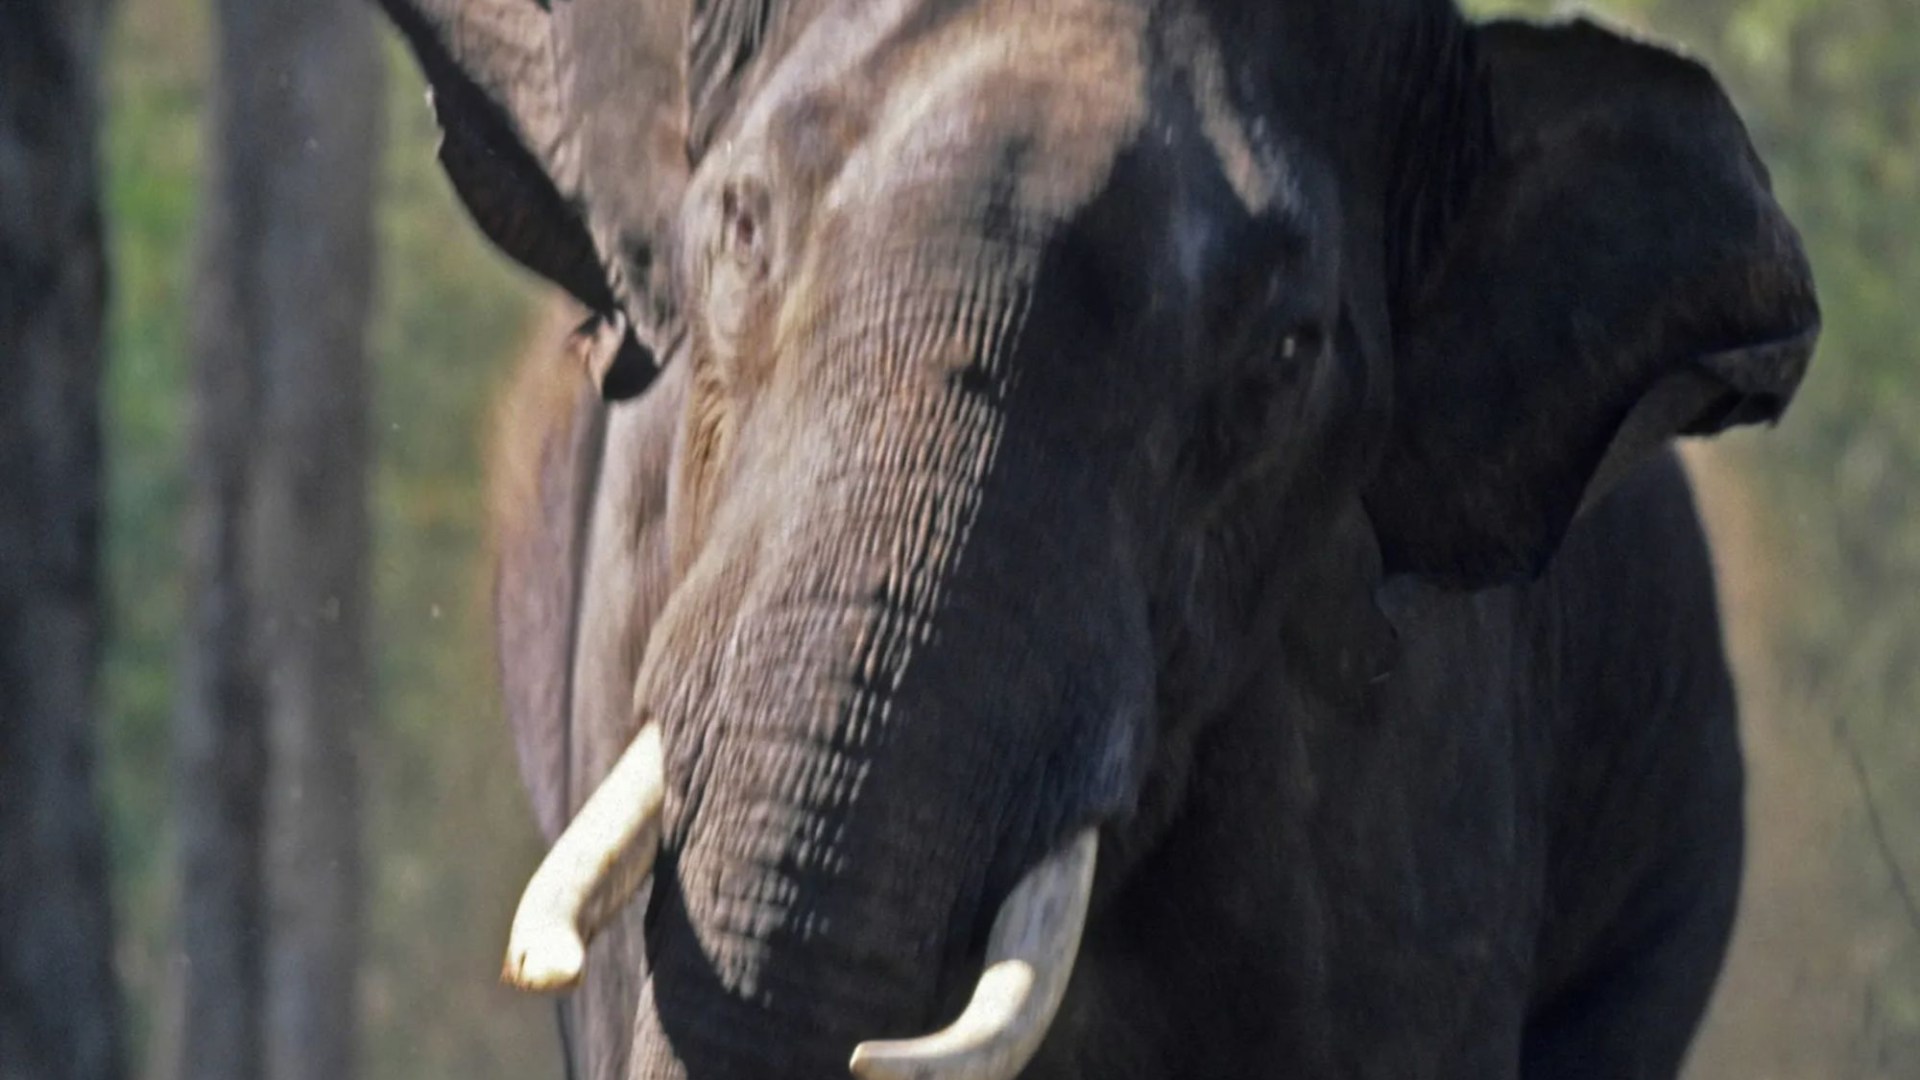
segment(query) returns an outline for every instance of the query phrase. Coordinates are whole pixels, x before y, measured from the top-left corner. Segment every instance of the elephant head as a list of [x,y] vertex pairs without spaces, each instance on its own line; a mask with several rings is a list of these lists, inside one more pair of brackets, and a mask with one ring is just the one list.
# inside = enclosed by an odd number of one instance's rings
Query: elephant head
[[[1808,268],[1735,112],[1700,66],[1586,24],[1471,26],[1443,2],[1253,4],[1098,0],[888,0],[878,3],[633,0],[383,0],[432,80],[447,172],[485,233],[596,313],[584,350],[610,398],[639,393],[661,436],[636,450],[593,416],[556,436],[559,497],[526,502],[543,560],[504,592],[543,597],[540,640],[512,637],[507,664],[517,726],[640,733],[542,865],[516,923],[510,977],[546,987],[578,977],[584,940],[651,874],[624,1060],[636,1078],[833,1075],[1010,1077],[1035,1050],[1067,984],[1083,920],[1124,884],[1181,810],[1193,738],[1279,651],[1283,624],[1315,633],[1303,568],[1339,548],[1372,580],[1407,572],[1474,589],[1538,574],[1581,509],[1667,438],[1777,417],[1802,374],[1818,322]],[[550,835],[570,814],[566,758],[543,736],[523,739],[526,771]],[[594,580],[580,551],[599,529],[633,554],[626,577]],[[625,643],[579,662],[597,624]]]

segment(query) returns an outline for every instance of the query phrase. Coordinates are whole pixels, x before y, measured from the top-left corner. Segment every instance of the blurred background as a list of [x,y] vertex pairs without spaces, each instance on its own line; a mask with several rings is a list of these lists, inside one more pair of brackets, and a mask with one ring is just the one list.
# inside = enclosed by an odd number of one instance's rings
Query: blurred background
[[[67,642],[98,679],[10,669],[0,697],[0,944],[0,1076],[222,1078],[262,1048],[208,1036],[233,1009],[265,1010],[275,1077],[559,1077],[552,1005],[507,993],[495,981],[507,920],[539,849],[495,696],[484,537],[487,436],[506,378],[523,355],[555,353],[566,325],[553,297],[480,241],[432,160],[436,134],[415,67],[361,4],[284,0],[0,0],[0,201],[0,242],[54,226],[54,247],[0,269],[1,332],[76,352],[55,377],[0,359],[0,465],[42,470],[0,506],[72,525],[53,537],[0,536],[14,641]],[[1911,0],[1620,0],[1594,9],[1706,57],[1741,107],[1818,270],[1827,329],[1812,375],[1782,426],[1688,451],[1711,522],[1746,712],[1753,839],[1735,949],[1689,1072],[1695,1080],[1862,1080],[1920,1073],[1920,498],[1920,5]],[[78,853],[72,918],[44,927],[19,912],[20,883],[34,872],[22,795],[63,789],[82,798],[44,848]],[[96,1051],[85,1068],[36,1072],[15,1018],[54,1001],[21,997],[36,962],[83,1008],[58,1018]],[[184,943],[245,904],[260,889],[272,918],[316,925],[252,957],[211,954],[197,976]],[[64,702],[94,720],[36,741],[18,718]],[[270,549],[300,584],[248,591],[249,545]],[[76,315],[37,330],[15,301],[39,290],[69,296]],[[57,951],[88,930],[113,933],[111,967],[95,971]],[[211,988],[222,964],[265,971],[233,1001]],[[1483,2],[1476,12],[1559,13],[1562,5]],[[28,461],[20,439],[49,433],[61,452]],[[26,153],[66,153],[71,165],[33,174]],[[234,844],[264,852],[256,875],[235,871]],[[104,338],[75,328],[104,301]],[[232,726],[264,708],[273,719],[251,735]]]

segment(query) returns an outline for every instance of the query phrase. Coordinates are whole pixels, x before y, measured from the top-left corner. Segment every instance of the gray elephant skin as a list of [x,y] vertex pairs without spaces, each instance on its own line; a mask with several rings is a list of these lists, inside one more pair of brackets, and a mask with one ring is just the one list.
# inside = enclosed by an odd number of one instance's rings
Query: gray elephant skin
[[1707,548],[1671,440],[1778,418],[1805,372],[1820,321],[1809,267],[1740,120],[1710,74],[1693,61],[1592,24],[1472,23],[1438,0],[382,0],[431,79],[446,171],[480,228],[511,256],[569,291],[592,313],[575,351],[524,376],[500,439],[496,598],[504,694],[539,824],[556,837],[644,721],[659,723],[666,789],[651,883],[594,942],[564,1020],[573,1075],[634,1080],[844,1077],[855,1044],[938,1029],[967,1003],[1000,901],[1069,836],[1098,828],[1098,867],[1066,993],[1025,1078],[1649,1078],[1675,1075],[1722,961],[1742,869],[1742,761]]

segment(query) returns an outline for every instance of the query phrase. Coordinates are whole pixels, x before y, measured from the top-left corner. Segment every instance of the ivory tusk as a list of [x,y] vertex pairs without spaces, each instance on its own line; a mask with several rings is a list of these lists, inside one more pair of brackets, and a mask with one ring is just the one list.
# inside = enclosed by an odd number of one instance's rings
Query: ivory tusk
[[660,819],[664,796],[663,754],[658,723],[647,722],[568,825],[529,880],[512,922],[502,981],[523,990],[555,993],[575,986],[581,977],[587,942],[626,905],[650,872],[660,844]]
[[946,1029],[917,1039],[863,1042],[854,1052],[849,1067],[856,1080],[1011,1080],[1030,1060],[1039,1047],[1063,999],[1085,924],[1097,850],[1097,829],[1089,828],[1028,872],[1003,903],[990,933],[985,968],[964,1013]]

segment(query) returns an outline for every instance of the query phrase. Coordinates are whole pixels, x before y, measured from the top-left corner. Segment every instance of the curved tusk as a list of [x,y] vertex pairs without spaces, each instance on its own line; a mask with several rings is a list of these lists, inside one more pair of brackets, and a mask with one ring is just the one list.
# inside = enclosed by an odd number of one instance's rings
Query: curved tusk
[[660,819],[664,796],[663,754],[658,723],[647,722],[569,824],[528,881],[512,923],[502,981],[526,991],[552,992],[570,989],[581,978],[587,941],[627,904],[651,870],[660,842]]
[[1030,870],[1001,906],[988,941],[987,962],[971,1000],[959,1019],[942,1031],[916,1039],[864,1042],[855,1049],[849,1067],[856,1080],[1010,1080],[1026,1065],[1038,1049],[1062,1001],[1079,946],[1089,902],[1097,848],[1097,829],[1087,828],[1066,846]]

